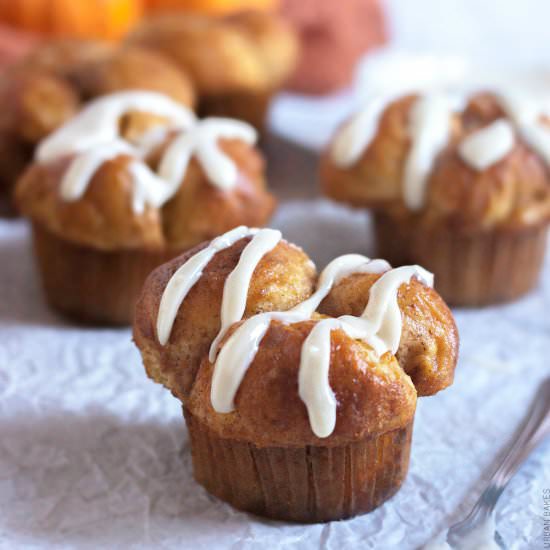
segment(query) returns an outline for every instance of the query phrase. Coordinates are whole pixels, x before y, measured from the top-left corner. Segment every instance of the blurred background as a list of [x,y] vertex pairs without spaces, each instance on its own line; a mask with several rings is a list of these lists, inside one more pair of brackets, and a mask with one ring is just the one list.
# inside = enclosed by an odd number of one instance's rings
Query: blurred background
[[[550,3],[546,0],[414,0],[164,0],[0,0],[0,84],[12,80],[6,68],[22,63],[26,55],[45,41],[61,37],[92,39],[124,44],[127,36],[150,20],[176,12],[197,13],[209,18],[229,17],[238,12],[254,10],[277,13],[289,22],[299,38],[301,53],[293,73],[271,102],[267,122],[272,135],[315,152],[323,148],[337,126],[373,93],[404,92],[424,87],[443,86],[461,86],[472,79],[477,87],[505,84],[506,89],[517,86],[546,94],[550,88],[550,45],[547,38],[547,22],[550,18]],[[286,165],[303,180],[311,180],[315,161],[278,144],[274,149],[266,147],[268,156],[275,160],[293,158]],[[303,186],[303,192],[312,196],[314,184]],[[275,175],[275,180],[288,180],[285,173]],[[271,162],[270,170],[276,169],[281,163]]]
[[[297,27],[301,34],[309,60],[315,60],[315,53],[341,57],[336,68],[323,59],[323,73],[329,73],[328,81],[304,84],[307,79],[300,75],[290,84],[311,92],[325,93],[346,85],[346,73],[350,59],[385,43],[393,48],[418,53],[459,54],[486,63],[548,66],[550,62],[547,25],[550,15],[550,3],[545,0],[452,0],[349,0],[345,1],[323,0],[12,0],[0,0],[0,21],[2,25],[0,48],[2,62],[6,64],[14,60],[42,36],[78,36],[118,40],[135,25],[140,18],[161,12],[180,10],[222,15],[245,9],[281,10]],[[307,66],[302,64],[300,72]]]

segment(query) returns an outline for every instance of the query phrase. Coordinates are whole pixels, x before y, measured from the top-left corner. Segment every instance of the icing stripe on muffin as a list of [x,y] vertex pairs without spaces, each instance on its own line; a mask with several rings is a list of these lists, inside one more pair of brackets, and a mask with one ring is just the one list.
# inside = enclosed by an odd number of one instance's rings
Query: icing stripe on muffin
[[[132,206],[135,213],[142,213],[146,204],[159,208],[175,195],[185,176],[191,157],[197,159],[211,184],[222,190],[228,190],[235,186],[238,180],[238,169],[233,160],[220,149],[218,141],[222,139],[238,139],[252,146],[257,140],[256,130],[242,121],[224,118],[209,118],[198,121],[190,110],[164,95],[155,92],[133,91],[112,94],[92,102],[71,120],[44,140],[37,149],[36,158],[39,162],[50,162],[66,156],[76,155],[63,177],[60,190],[61,198],[66,201],[74,201],[81,198],[98,168],[105,162],[120,155],[125,155],[131,158],[129,169],[134,185]],[[120,135],[120,118],[132,110],[167,118],[165,123],[160,123],[133,142],[125,139]],[[144,160],[147,154],[166,139],[170,131],[177,134],[163,152],[157,171],[153,171]]]

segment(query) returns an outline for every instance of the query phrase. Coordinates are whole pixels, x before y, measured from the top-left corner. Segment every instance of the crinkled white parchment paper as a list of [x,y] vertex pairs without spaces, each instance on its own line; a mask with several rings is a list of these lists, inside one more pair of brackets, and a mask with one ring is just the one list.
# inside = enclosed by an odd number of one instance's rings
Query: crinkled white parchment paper
[[[372,514],[346,521],[307,526],[266,521],[235,510],[210,496],[193,481],[187,437],[178,402],[165,390],[146,378],[128,329],[112,330],[74,327],[50,312],[43,302],[29,249],[29,235],[24,221],[0,222],[0,548],[262,548],[346,548],[413,549],[464,514],[480,493],[480,482],[522,417],[539,381],[550,372],[550,262],[546,266],[541,285],[534,293],[515,304],[475,311],[455,311],[463,343],[455,385],[437,396],[419,400],[409,476],[400,493]],[[288,203],[278,211],[273,225],[282,228],[287,238],[301,244],[322,267],[333,256],[350,251],[369,253],[365,215],[321,201]],[[543,549],[543,487],[550,487],[550,444],[544,445],[531,458],[502,497],[497,514],[498,528],[512,549]]]

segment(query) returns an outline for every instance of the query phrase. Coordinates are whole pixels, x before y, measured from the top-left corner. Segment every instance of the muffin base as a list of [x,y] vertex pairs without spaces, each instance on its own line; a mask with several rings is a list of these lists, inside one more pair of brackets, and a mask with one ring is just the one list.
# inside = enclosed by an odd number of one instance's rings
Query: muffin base
[[257,447],[250,442],[221,438],[184,408],[184,414],[189,431],[195,479],[213,495],[241,510],[273,519],[306,523],[323,522],[342,519],[371,511],[395,494],[404,481],[408,469],[413,422],[401,429],[342,446],[268,447]]
[[545,255],[548,225],[544,224],[514,229],[509,228],[473,233],[462,233],[445,226],[425,229],[413,220],[397,220],[384,212],[375,212],[374,217],[374,226],[377,244],[377,254],[396,266],[416,262],[434,273],[436,289],[448,304],[459,306],[481,306],[511,301],[525,294],[537,284]]
[[42,284],[48,303],[56,310],[80,322],[96,324],[123,325],[131,323],[134,312],[134,306],[146,278],[153,269],[177,255],[181,251],[169,250],[151,251],[139,250],[104,251],[76,244],[60,238],[37,224],[33,224],[33,245],[41,277]]
[[270,101],[274,91],[260,93],[238,92],[200,97],[198,109],[200,117],[214,116],[234,118],[247,122],[261,132],[265,129],[265,121]]

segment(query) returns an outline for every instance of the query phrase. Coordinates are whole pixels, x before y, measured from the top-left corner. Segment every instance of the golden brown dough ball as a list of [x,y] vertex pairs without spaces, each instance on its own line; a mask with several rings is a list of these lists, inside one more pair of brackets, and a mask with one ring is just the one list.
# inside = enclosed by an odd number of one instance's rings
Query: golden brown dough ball
[[[189,292],[182,307],[180,307],[168,342],[164,347],[159,344],[156,334],[156,322],[162,292],[174,272],[188,259],[204,247],[206,243],[196,248],[155,270],[146,281],[141,297],[137,304],[134,328],[134,339],[142,351],[146,368],[151,377],[168,387],[181,399],[187,399],[201,362],[220,328],[220,311],[225,280],[237,264],[242,251],[251,238],[245,238],[216,254],[205,269],[200,279]],[[276,247],[262,258],[255,270],[248,293],[245,317],[268,311],[285,311],[301,302],[312,293],[315,281],[315,268],[303,250],[282,240]]]

